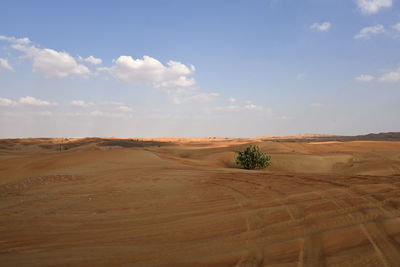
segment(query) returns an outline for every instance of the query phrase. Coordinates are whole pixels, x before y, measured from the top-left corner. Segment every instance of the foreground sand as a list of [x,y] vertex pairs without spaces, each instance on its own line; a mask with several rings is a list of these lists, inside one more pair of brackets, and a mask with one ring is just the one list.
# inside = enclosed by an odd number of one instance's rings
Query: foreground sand
[[[235,168],[233,163],[234,151],[246,147],[245,143],[255,140],[206,139],[192,140],[164,139],[151,142],[88,140],[6,140],[0,144],[0,266],[245,266],[400,266],[400,142],[330,142],[318,143],[296,142],[261,142],[257,144],[272,156],[273,164],[269,169],[260,171],[247,171]],[[62,151],[57,151],[62,141]]]

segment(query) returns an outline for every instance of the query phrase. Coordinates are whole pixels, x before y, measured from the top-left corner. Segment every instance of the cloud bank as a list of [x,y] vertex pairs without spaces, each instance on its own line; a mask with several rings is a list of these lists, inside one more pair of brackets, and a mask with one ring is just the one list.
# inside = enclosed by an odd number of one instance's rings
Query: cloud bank
[[[185,99],[197,100],[201,101],[205,98],[209,98],[208,94],[196,93],[193,87],[196,83],[195,79],[191,76],[195,73],[195,67],[192,65],[186,65],[178,61],[170,60],[164,64],[155,58],[148,56],[144,56],[136,59],[130,56],[123,55],[115,59],[110,67],[97,67],[97,73],[105,72],[115,79],[121,82],[135,85],[148,86],[159,89],[172,95],[186,95]],[[84,58],[80,56],[74,57],[66,52],[48,48],[42,48],[34,44],[27,38],[20,38],[4,36],[0,36],[0,41],[4,41],[9,42],[12,48],[24,54],[24,57],[32,60],[32,68],[34,72],[38,73],[50,78],[56,78],[79,77],[84,78],[94,74],[85,64],[92,65],[99,65],[103,63],[102,59],[91,56]],[[11,70],[15,69],[8,63],[7,59],[0,59],[0,68]],[[86,107],[88,103],[76,101],[71,105]]]

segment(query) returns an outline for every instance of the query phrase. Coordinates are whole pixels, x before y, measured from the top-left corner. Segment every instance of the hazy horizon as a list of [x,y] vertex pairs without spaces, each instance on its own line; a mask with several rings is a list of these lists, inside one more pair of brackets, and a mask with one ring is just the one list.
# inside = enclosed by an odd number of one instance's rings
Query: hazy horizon
[[96,1],[95,5],[89,2],[71,1],[65,2],[43,1],[1,1],[0,38],[0,138],[43,137],[189,137],[251,137],[271,135],[293,135],[305,133],[348,135],[388,132],[399,132],[400,102],[400,56],[398,52],[400,41],[400,13],[399,2],[394,0],[308,0],[295,2],[287,0],[225,1],[154,1],[143,2],[123,1],[114,2]]

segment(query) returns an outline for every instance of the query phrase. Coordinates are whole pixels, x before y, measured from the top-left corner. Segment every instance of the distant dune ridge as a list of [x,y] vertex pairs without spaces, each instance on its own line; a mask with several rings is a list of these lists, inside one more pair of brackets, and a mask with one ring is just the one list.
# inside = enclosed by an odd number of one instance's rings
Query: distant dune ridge
[[[199,138],[164,137],[160,138],[42,138],[0,139],[0,266],[363,266],[398,266],[400,259],[400,133],[383,133],[349,137],[342,136],[306,134],[286,137],[228,138],[207,137]],[[237,168],[235,161],[235,151],[242,150],[251,144],[257,144],[261,150],[272,157],[272,165],[266,169],[250,171]]]
[[198,137],[194,138],[188,137],[167,137],[145,138],[117,138],[113,137],[107,138],[92,137],[72,138],[12,138],[0,139],[0,148],[10,148],[19,145],[38,145],[44,148],[52,148],[56,149],[60,144],[67,148],[71,148],[87,144],[95,144],[101,146],[141,147],[156,145],[167,145],[173,143],[194,143],[198,142],[202,144],[205,142],[216,142],[218,143],[222,141],[229,142],[246,143],[254,141],[305,141],[309,142],[340,141],[400,141],[400,132],[388,132],[386,133],[372,133],[364,135],[346,136],[323,134],[314,134],[310,133],[287,136],[261,136],[253,138],[212,137]]
[[335,135],[323,134],[302,134],[290,136],[265,136],[257,137],[258,139],[265,140],[302,140],[325,141],[359,141],[363,140],[370,141],[400,141],[400,132],[387,132],[385,133],[372,133],[364,135],[348,136]]

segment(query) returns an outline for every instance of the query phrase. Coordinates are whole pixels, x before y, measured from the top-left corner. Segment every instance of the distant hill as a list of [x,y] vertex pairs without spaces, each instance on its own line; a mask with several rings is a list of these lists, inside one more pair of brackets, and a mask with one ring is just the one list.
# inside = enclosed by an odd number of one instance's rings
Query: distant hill
[[362,135],[354,136],[357,140],[372,140],[395,141],[400,141],[400,132],[388,132],[386,133],[380,133],[374,134],[376,133],[371,133],[366,135]]
[[329,135],[321,134],[303,134],[291,136],[263,136],[258,138],[264,141],[400,141],[400,132],[388,132],[386,133],[372,133],[364,135],[348,136]]
[[322,138],[341,137],[337,135],[321,134],[305,133],[303,134],[294,135],[286,136],[260,136],[255,138],[258,139],[266,140],[275,139],[286,139],[284,140],[291,139],[307,139]]

